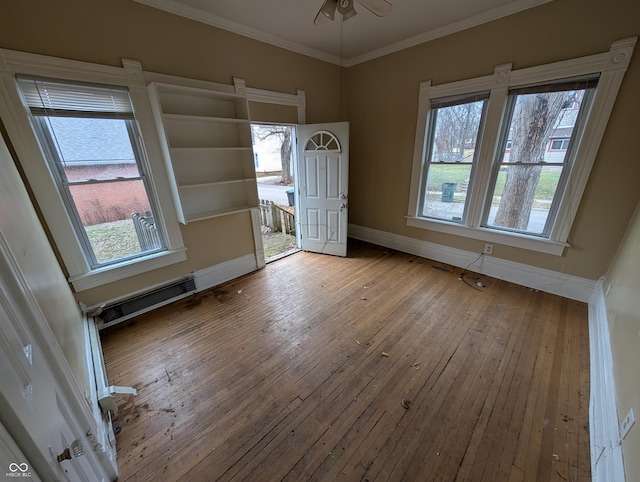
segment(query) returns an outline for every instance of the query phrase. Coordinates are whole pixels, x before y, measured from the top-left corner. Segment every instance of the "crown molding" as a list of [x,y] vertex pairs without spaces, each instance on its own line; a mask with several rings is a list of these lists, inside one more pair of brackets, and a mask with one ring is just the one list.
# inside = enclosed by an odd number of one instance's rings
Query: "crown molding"
[[393,53],[430,41],[474,27],[505,17],[515,14],[528,9],[552,2],[553,0],[521,0],[509,4],[442,27],[425,32],[421,34],[370,52],[347,60],[346,59],[344,64],[346,68]]
[[293,42],[209,13],[197,8],[184,5],[172,0],[132,0],[138,3],[234,33],[320,60],[346,67],[352,66],[433,40],[515,14],[528,9],[551,2],[552,0],[520,0],[475,16],[424,33],[370,52],[343,61],[337,56]]
[[341,61],[339,57],[293,42],[284,39],[244,25],[223,18],[203,11],[203,10],[181,4],[172,0],[132,0],[138,3],[162,10],[176,15],[196,21],[262,42],[297,53],[324,61],[339,65]]

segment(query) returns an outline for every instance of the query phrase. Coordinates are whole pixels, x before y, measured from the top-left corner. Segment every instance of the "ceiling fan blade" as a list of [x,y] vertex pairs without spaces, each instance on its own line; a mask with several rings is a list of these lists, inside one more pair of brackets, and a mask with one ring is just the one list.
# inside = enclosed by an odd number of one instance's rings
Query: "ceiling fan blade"
[[384,16],[391,12],[392,8],[392,4],[386,0],[355,0],[360,4],[370,11],[376,15],[380,17]]
[[334,15],[337,8],[337,0],[325,0],[323,4],[315,18],[314,22],[316,25],[324,23],[329,20],[334,20]]
[[319,11],[316,16],[314,20],[314,24],[318,25],[327,23],[332,22],[330,18],[323,14],[323,12]]

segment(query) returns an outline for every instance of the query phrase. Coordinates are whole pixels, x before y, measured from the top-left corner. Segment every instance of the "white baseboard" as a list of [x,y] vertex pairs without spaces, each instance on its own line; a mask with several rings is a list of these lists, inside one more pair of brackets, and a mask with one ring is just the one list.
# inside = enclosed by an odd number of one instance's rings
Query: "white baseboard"
[[[596,285],[596,280],[591,280],[511,261],[486,256],[469,268],[469,270],[520,285],[572,299],[588,303],[593,293]],[[356,225],[349,224],[348,231],[350,237],[444,263],[463,268],[467,266],[477,258],[479,253],[471,252],[395,234]]]
[[255,254],[250,254],[227,261],[198,271],[194,272],[194,278],[197,292],[213,287],[225,282],[247,274],[258,269],[258,263]]
[[619,434],[613,362],[610,340],[606,304],[603,287],[603,278],[598,283],[589,304],[590,364],[591,368],[590,385],[590,434],[592,477],[593,482],[624,482],[625,478],[624,466]]

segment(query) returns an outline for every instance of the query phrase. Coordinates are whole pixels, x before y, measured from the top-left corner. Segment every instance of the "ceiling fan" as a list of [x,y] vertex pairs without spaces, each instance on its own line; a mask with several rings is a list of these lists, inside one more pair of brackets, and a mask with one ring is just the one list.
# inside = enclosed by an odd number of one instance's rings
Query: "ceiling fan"
[[[343,15],[343,20],[348,20],[357,14],[354,5],[354,0],[324,0],[323,4],[315,18],[314,23],[319,24],[324,23],[328,21],[333,20],[336,10]],[[386,0],[355,0],[361,5],[376,15],[380,17],[387,15],[392,10],[392,4]]]

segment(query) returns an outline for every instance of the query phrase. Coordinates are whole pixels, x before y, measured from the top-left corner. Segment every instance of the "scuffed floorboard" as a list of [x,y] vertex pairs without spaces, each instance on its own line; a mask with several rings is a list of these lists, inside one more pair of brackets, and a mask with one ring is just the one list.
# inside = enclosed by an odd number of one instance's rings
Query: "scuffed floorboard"
[[590,481],[588,417],[589,373],[587,305],[486,277],[467,274],[469,285],[481,280],[484,286],[478,290],[459,280],[460,269],[361,242],[351,242],[347,259],[301,252],[271,264],[264,269],[102,332],[104,354],[110,383],[138,388],[138,397],[119,396],[118,453],[122,481],[225,480],[272,481],[375,481]]

